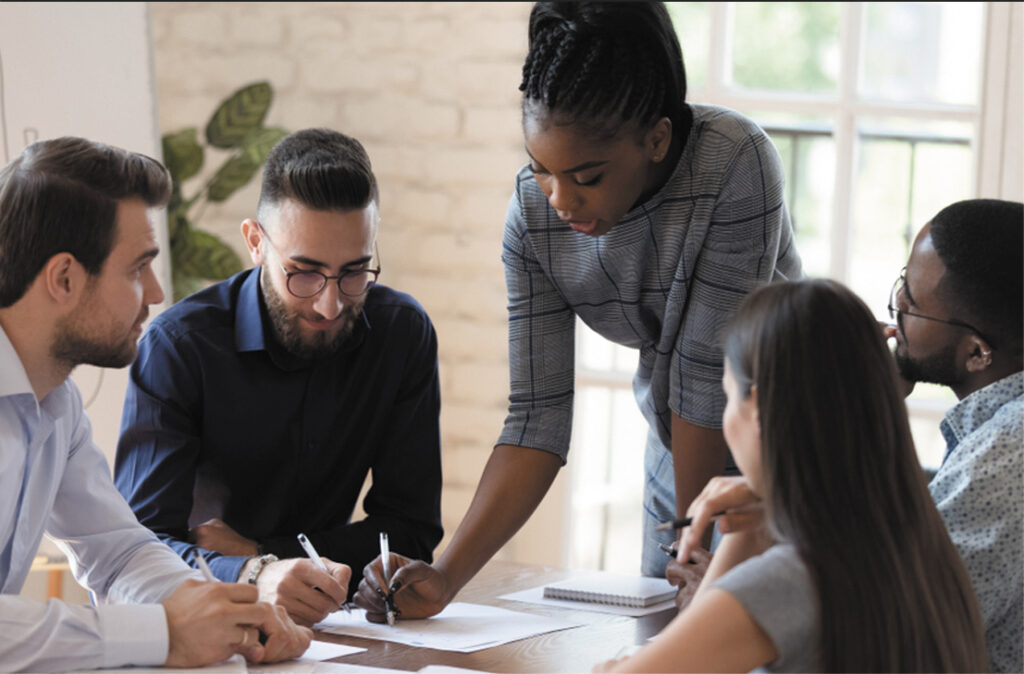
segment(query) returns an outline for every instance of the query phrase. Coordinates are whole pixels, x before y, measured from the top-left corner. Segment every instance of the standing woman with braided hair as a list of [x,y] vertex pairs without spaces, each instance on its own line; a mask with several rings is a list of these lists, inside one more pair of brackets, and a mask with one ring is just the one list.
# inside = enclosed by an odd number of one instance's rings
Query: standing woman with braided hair
[[[654,524],[683,514],[710,478],[725,471],[730,457],[720,429],[723,404],[719,331],[747,293],[762,283],[802,276],[784,198],[784,178],[777,152],[759,126],[730,109],[685,103],[686,81],[681,51],[668,12],[662,3],[541,3],[530,12],[529,51],[523,67],[523,132],[530,163],[518,173],[506,220],[503,248],[508,293],[511,385],[509,414],[468,512],[446,550],[433,566],[392,556],[394,601],[404,618],[435,615],[532,514],[567,457],[572,420],[575,316],[606,338],[640,351],[633,391],[649,426],[646,449],[642,570],[646,575],[663,576],[667,557],[659,549]],[[380,559],[366,567],[357,600],[372,620],[384,620]],[[640,456],[639,446],[619,450]]]

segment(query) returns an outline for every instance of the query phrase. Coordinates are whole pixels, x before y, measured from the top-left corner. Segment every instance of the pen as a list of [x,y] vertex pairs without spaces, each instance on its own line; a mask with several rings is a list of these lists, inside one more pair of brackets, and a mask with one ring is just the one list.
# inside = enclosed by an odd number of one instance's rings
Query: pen
[[395,623],[395,616],[391,601],[389,563],[390,553],[387,533],[381,532],[379,536],[380,546],[380,552],[382,561],[384,578],[387,591],[384,596],[385,607],[387,623],[393,627]]
[[[213,574],[203,555],[197,549],[193,549],[193,557],[196,564],[208,582],[220,582],[218,578]],[[258,640],[261,645],[265,645],[267,641],[267,635],[260,629],[258,629]]]
[[[664,531],[672,529],[677,530],[691,525],[693,518],[691,517],[685,517],[680,519],[671,520],[661,523],[654,527],[654,531]],[[712,519],[725,515],[727,511],[720,511],[712,514]]]
[[658,547],[670,557],[675,558],[677,554],[677,550],[672,547],[659,542]]
[[[297,537],[300,545],[308,556],[320,570],[329,575],[329,571],[319,555],[309,540],[304,533],[299,533]],[[351,613],[351,609],[347,600],[338,607],[344,609],[347,613]],[[321,591],[319,588],[315,588]]]
[[204,557],[197,549],[193,549],[193,557],[198,567],[208,582],[220,582],[214,575]]

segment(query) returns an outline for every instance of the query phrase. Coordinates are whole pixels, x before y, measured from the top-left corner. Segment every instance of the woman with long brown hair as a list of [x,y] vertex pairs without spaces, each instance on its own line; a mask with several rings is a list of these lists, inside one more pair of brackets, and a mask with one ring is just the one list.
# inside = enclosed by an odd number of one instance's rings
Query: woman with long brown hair
[[732,511],[718,520],[725,537],[694,600],[653,642],[626,659],[607,664],[612,671],[746,671],[763,666],[771,671],[965,672],[986,670],[988,666],[981,621],[968,577],[927,490],[914,447],[892,357],[868,308],[850,290],[831,280],[776,283],[752,292],[732,319],[726,332],[723,430],[743,477],[714,479],[689,509],[695,520],[684,536],[679,558],[686,560],[716,511]]

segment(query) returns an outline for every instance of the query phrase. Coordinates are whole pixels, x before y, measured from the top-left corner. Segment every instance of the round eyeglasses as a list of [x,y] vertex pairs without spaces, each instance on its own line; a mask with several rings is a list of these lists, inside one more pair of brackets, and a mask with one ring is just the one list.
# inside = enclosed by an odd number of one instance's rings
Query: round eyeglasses
[[381,269],[379,251],[375,242],[374,258],[377,262],[377,268],[365,268],[346,270],[337,275],[329,276],[314,270],[289,272],[280,261],[280,254],[262,225],[257,223],[268,243],[274,250],[279,259],[278,264],[286,276],[286,287],[291,294],[297,298],[306,299],[316,296],[325,288],[329,280],[336,280],[340,294],[350,297],[359,297],[369,291],[375,284]]
[[906,268],[904,268],[892,287],[888,307],[888,311],[891,319],[897,321],[902,331],[902,316],[912,316],[923,319],[955,326],[970,330],[986,341],[990,347],[995,348],[994,342],[978,329],[967,323],[951,319],[944,319],[899,309],[899,301],[905,290],[907,282],[906,277]]

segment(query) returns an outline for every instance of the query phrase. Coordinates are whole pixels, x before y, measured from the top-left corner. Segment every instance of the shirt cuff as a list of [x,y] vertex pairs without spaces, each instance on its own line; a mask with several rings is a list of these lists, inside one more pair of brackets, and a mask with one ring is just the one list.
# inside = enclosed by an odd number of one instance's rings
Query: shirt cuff
[[220,555],[211,560],[210,566],[214,576],[223,582],[238,582],[240,572],[250,557],[240,556],[232,556]]
[[163,665],[167,659],[169,648],[168,626],[164,607],[160,604],[127,604],[125,605],[104,605],[96,607],[98,613],[100,630],[103,646],[103,667],[108,668],[129,665]]

